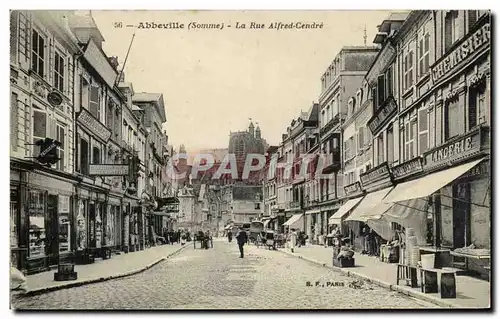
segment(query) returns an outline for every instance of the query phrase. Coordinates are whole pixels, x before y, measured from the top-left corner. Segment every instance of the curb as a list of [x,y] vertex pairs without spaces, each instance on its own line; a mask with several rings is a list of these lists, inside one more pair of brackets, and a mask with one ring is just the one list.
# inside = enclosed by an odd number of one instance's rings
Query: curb
[[333,270],[344,274],[350,277],[355,277],[393,291],[400,293],[422,300],[435,304],[442,307],[451,308],[467,308],[465,307],[460,307],[444,300],[439,300],[420,292],[411,290],[411,289],[406,287],[388,283],[384,281],[366,276],[366,275],[359,274],[350,270],[331,266],[324,263],[311,258],[302,256],[286,251],[282,250],[277,250],[282,253],[316,264]]
[[175,251],[165,256],[160,258],[153,262],[143,267],[134,270],[119,274],[104,277],[96,278],[78,282],[70,282],[65,284],[45,287],[27,291],[26,293],[18,295],[20,297],[29,297],[46,293],[58,290],[66,289],[90,284],[95,283],[131,276],[142,272],[153,267],[161,262],[166,260],[172,257],[177,254],[184,249],[191,246],[193,244],[188,244],[181,247]]

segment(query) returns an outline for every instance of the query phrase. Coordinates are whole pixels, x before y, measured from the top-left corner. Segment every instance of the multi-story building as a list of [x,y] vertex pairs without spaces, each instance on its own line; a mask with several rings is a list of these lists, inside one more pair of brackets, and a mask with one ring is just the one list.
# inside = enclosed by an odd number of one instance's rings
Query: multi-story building
[[249,223],[254,220],[257,220],[262,211],[262,187],[258,185],[242,185],[236,184],[230,186],[231,190],[230,212],[231,216],[231,221],[235,223]]
[[179,202],[179,215],[177,221],[177,227],[184,228],[190,231],[192,231],[195,218],[195,205],[196,197],[191,186],[186,186],[179,190],[177,195]]
[[73,175],[75,142],[74,107],[75,97],[74,90],[77,85],[75,79],[77,64],[83,53],[69,27],[64,12],[22,11],[10,11],[10,93],[11,97],[10,120],[10,207],[12,264],[18,268],[29,273],[45,270],[51,265],[57,264],[59,259],[64,260],[77,246],[75,239],[77,225],[73,223],[72,218],[76,208],[76,188],[81,179]]
[[[486,10],[413,11],[399,32],[400,40],[397,44],[397,65],[401,72],[398,77],[401,84],[397,92],[400,134],[398,151],[401,164],[392,168],[394,178],[399,184],[388,196],[387,202],[399,202],[403,200],[416,212],[427,203],[433,213],[422,217],[418,220],[398,219],[406,227],[414,227],[421,236],[421,241],[452,250],[473,244],[478,248],[490,248],[491,240],[489,231],[491,210],[490,147],[491,105],[491,53],[490,12]],[[468,267],[485,274],[484,263],[471,261]],[[454,267],[462,267],[466,265],[461,259]]]
[[378,47],[361,46],[357,47],[343,47],[334,59],[321,78],[322,88],[319,98],[320,112],[320,153],[324,159],[323,173],[328,176],[319,180],[320,204],[322,213],[318,216],[320,227],[312,237],[325,234],[327,230],[328,220],[339,207],[339,200],[344,197],[343,181],[344,177],[342,173],[343,166],[342,155],[353,155],[351,149],[354,144],[354,136],[342,137],[341,125],[345,120],[348,114],[348,99],[355,95],[360,86],[366,73],[378,52]]

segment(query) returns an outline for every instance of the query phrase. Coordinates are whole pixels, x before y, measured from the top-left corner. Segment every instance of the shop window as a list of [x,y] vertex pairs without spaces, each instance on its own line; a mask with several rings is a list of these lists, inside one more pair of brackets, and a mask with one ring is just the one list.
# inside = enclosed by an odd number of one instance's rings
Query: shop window
[[[45,139],[47,136],[47,117],[46,112],[38,109],[33,108],[33,144],[34,144],[38,141]],[[34,145],[34,155],[38,155],[40,151],[40,146]]]
[[[18,231],[19,205],[19,193],[18,188],[14,186],[10,186],[10,248],[18,248]],[[16,263],[15,261],[12,262]]]
[[37,30],[33,29],[32,32],[32,50],[31,69],[37,74],[42,77],[46,76],[45,75],[45,38]]
[[404,70],[404,91],[405,91],[412,87],[413,83],[413,51],[410,50],[405,54],[404,59],[404,66],[403,64]]
[[29,225],[29,258],[31,259],[44,257],[46,254],[45,250],[46,242],[45,215],[45,204],[44,193],[40,191],[31,190],[28,194],[29,199],[27,203],[28,207]]
[[456,10],[451,10],[446,13],[445,18],[445,33],[444,37],[445,43],[445,52],[447,52],[458,39],[459,37],[459,26],[458,11]]
[[430,40],[430,34],[428,33],[427,32],[419,42],[419,77],[421,77],[425,75],[429,72],[429,62]]
[[65,74],[64,69],[65,65],[65,61],[64,56],[57,51],[55,52],[54,63],[54,87],[59,91],[64,93]]
[[463,116],[459,102],[459,99],[455,99],[454,101],[446,103],[444,109],[445,114],[444,117],[445,118],[444,125],[444,137],[445,141],[446,141],[454,137],[463,133],[464,131],[464,121]]
[[13,151],[17,151],[18,133],[19,129],[18,120],[19,122],[18,101],[18,94],[11,92],[10,109],[10,142],[11,148]]
[[57,127],[57,133],[56,140],[60,142],[62,144],[61,145],[58,149],[58,154],[59,160],[56,164],[56,169],[59,170],[64,171],[66,168],[65,162],[66,162],[65,154],[66,142],[66,126],[58,123],[56,127]]
[[387,160],[389,164],[392,164],[394,161],[394,132],[392,124],[388,129],[387,132]]
[[89,111],[96,119],[101,120],[100,116],[101,116],[100,108],[99,91],[99,87],[97,86],[90,86],[89,110]]
[[486,111],[487,111],[485,102],[486,98],[485,92],[486,86],[485,82],[482,83],[473,87],[469,88],[469,130],[474,128],[476,126],[486,122]]
[[420,155],[427,151],[428,149],[428,139],[429,133],[428,126],[427,109],[420,109],[418,113],[419,138],[419,153]]
[[70,251],[71,235],[70,210],[70,196],[65,196],[59,195],[58,215],[59,229],[58,234],[59,238],[58,243],[59,241],[59,253],[64,253]]

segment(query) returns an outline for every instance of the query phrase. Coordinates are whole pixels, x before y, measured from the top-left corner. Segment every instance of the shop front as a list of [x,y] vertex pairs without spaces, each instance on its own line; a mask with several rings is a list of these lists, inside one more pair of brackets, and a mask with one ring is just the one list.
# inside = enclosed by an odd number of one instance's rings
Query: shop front
[[71,218],[72,214],[71,203],[74,197],[75,181],[70,174],[58,172],[45,168],[34,168],[36,165],[27,170],[16,170],[14,166],[10,175],[11,179],[10,186],[10,228],[11,264],[17,268],[30,274],[47,270],[56,265],[61,261],[72,260],[72,236],[74,236],[74,230]]
[[76,253],[75,255],[77,264],[84,264],[93,263],[96,258],[108,258],[110,255],[110,251],[107,247],[105,235],[109,208],[108,197],[109,189],[100,182],[84,177],[82,183],[77,186],[76,211],[76,223],[77,227],[76,246]]
[[[428,224],[431,229],[430,239],[425,242],[432,242],[431,248],[438,250],[449,250],[451,256],[442,259],[443,263],[452,263],[454,251],[468,251],[472,254],[477,253],[479,249],[484,255],[491,248],[490,227],[491,207],[490,203],[491,183],[489,151],[489,127],[479,127],[466,134],[459,136],[440,146],[432,149],[425,153],[423,159],[423,169],[417,178],[398,184],[393,192],[384,200],[389,203],[395,203],[410,207],[417,211],[422,210],[410,201],[426,200],[430,206],[429,211],[431,220]],[[484,265],[475,266],[472,258],[470,266],[480,273]],[[458,267],[462,266],[463,260],[452,266]]]

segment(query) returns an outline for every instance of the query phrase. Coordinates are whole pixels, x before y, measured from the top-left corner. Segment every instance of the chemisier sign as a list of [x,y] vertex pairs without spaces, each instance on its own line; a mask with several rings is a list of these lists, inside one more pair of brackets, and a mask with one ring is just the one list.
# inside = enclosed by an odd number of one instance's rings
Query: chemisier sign
[[78,118],[78,122],[80,123],[93,133],[93,134],[104,142],[107,142],[111,136],[111,131],[103,124],[92,116],[87,110],[82,108],[80,114]]
[[461,159],[466,158],[470,155],[476,153],[480,151],[480,131],[475,131],[474,133],[466,135],[462,137],[428,152],[425,155],[425,167],[430,168],[444,164],[453,163],[453,162]]
[[490,24],[486,23],[480,28],[471,34],[450,53],[444,58],[439,60],[435,65],[431,67],[431,73],[433,82],[435,83],[442,79],[446,75],[450,74],[452,70],[472,56],[482,48],[490,44]]
[[419,172],[422,172],[423,168],[422,158],[421,157],[417,157],[413,159],[396,166],[392,167],[391,169],[394,179],[400,179]]

